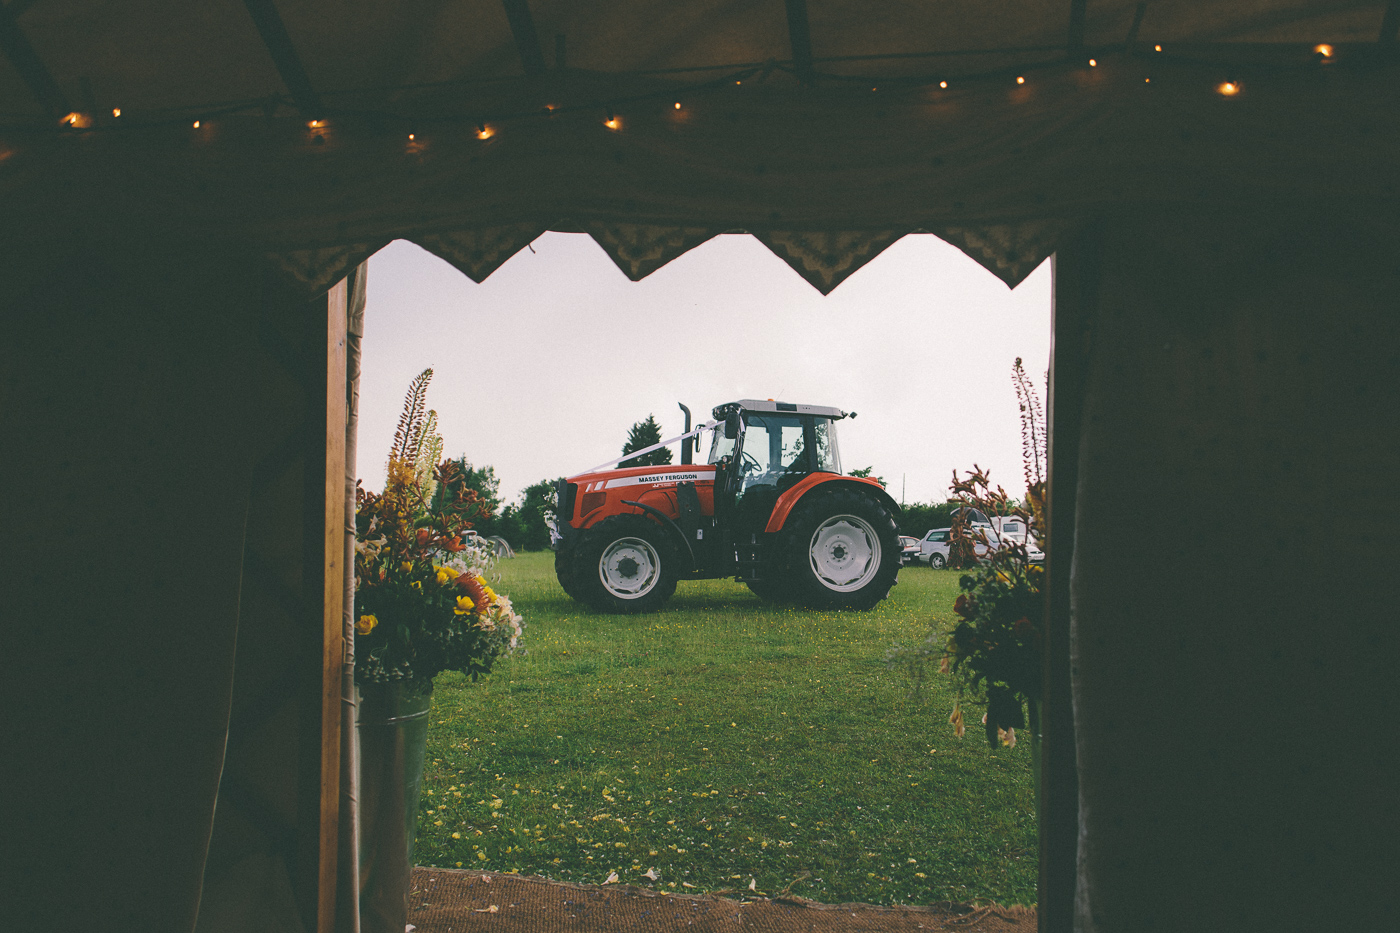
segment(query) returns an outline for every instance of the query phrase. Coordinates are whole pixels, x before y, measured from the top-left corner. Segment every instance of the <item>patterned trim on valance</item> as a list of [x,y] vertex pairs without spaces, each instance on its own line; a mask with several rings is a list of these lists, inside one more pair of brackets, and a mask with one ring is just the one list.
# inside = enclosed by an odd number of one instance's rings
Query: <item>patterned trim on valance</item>
[[474,282],[480,283],[515,254],[532,242],[548,229],[548,224],[525,222],[492,227],[428,234],[408,237],[414,242],[453,265]]
[[963,227],[929,228],[931,232],[958,248],[1013,289],[1054,252],[1061,239],[1072,227],[1067,221],[1039,220],[1015,224]]
[[314,295],[328,291],[330,287],[352,272],[357,265],[386,245],[387,241],[374,243],[360,242],[338,246],[269,253],[269,258],[274,266],[279,269],[309,294]]
[[[1013,289],[1048,257],[1074,224],[1059,220],[1037,220],[1011,224],[875,231],[804,231],[752,230],[753,235],[824,295],[908,232],[929,232],[952,244]],[[637,281],[727,228],[651,224],[589,222],[569,227],[589,234],[631,281]],[[479,283],[553,225],[525,222],[484,228],[416,235],[410,238]],[[271,253],[272,261],[312,294],[323,292],[383,245],[360,242],[343,246]]]
[[638,281],[679,256],[723,231],[704,227],[619,223],[585,223],[580,227],[595,240],[631,281]]
[[888,231],[874,232],[860,231],[826,232],[778,231],[752,231],[758,239],[824,295],[829,293],[848,277],[909,231]]

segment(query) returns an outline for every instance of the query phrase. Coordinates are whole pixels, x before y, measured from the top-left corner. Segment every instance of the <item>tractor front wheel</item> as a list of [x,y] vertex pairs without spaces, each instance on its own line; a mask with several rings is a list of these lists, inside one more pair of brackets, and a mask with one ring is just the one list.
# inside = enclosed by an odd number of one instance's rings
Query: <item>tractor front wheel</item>
[[580,590],[577,584],[576,555],[577,548],[575,544],[561,542],[555,554],[555,567],[557,580],[567,595],[576,600],[581,600]]
[[778,551],[795,599],[814,608],[870,609],[886,596],[898,577],[901,551],[896,524],[889,510],[875,498],[850,489],[838,489],[811,496],[799,504],[784,527]]
[[658,524],[641,515],[626,514],[612,516],[585,530],[580,536],[572,567],[571,587],[576,590],[577,597],[598,611],[613,613],[632,613],[652,611],[660,607],[676,590],[678,560],[665,532]]

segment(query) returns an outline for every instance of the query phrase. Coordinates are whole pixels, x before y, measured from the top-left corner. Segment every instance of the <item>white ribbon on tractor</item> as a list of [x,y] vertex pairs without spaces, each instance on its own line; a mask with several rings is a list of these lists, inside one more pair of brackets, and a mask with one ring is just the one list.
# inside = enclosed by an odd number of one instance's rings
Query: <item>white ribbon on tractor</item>
[[629,460],[668,446],[692,436],[697,436],[702,432],[718,426],[721,422],[714,420],[710,420],[686,433],[639,450],[628,453],[616,459],[584,471],[584,473],[598,472],[617,465],[625,460]]

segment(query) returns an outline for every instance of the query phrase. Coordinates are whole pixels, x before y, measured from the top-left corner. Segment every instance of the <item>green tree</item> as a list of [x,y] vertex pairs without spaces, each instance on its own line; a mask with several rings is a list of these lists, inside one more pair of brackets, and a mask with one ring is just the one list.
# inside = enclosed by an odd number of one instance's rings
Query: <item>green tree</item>
[[483,536],[501,535],[511,540],[502,530],[503,512],[499,492],[499,480],[492,466],[475,468],[464,455],[452,461],[457,468],[461,486],[476,492],[479,503],[483,506],[483,515],[473,523],[473,529]]
[[[633,425],[622,451],[623,455],[655,445],[661,441],[660,427],[655,420],[653,415],[649,414],[646,420]],[[623,467],[663,465],[672,463],[672,451],[668,448],[661,448],[641,456],[624,461],[619,465]]]
[[952,510],[957,507],[956,503],[945,502],[939,503],[929,503],[915,502],[905,506],[898,520],[899,534],[921,537],[930,530],[936,528],[951,527]]
[[873,476],[873,466],[868,466],[864,468],[851,470],[849,475],[854,477],[863,478],[873,478],[883,487],[887,486],[885,479],[881,476]]
[[512,522],[518,530],[518,539],[507,538],[517,549],[530,550],[539,550],[549,547],[550,538],[545,512],[554,512],[557,506],[557,480],[543,480],[527,487],[522,491],[518,505],[508,506]]

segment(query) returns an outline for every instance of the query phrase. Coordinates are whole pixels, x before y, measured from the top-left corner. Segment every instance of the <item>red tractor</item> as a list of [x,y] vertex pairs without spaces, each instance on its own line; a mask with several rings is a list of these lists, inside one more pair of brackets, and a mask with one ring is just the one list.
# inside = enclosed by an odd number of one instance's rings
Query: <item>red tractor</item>
[[[655,610],[674,593],[678,580],[735,577],[764,599],[791,601],[816,608],[869,609],[885,597],[896,582],[902,555],[895,522],[900,507],[876,480],[841,475],[834,422],[854,416],[835,408],[745,399],[715,407],[714,420],[692,431],[685,405],[686,434],[627,456],[631,458],[681,440],[681,464],[618,468],[621,459],[559,482],[556,516],[552,531],[557,576],[566,593],[600,611],[624,613]],[[691,463],[695,436],[709,430],[713,434],[707,463]]]

